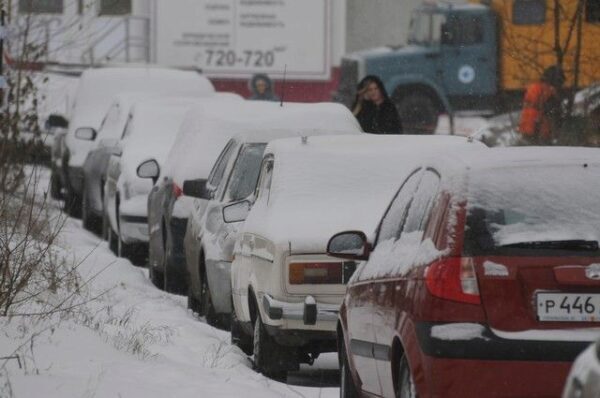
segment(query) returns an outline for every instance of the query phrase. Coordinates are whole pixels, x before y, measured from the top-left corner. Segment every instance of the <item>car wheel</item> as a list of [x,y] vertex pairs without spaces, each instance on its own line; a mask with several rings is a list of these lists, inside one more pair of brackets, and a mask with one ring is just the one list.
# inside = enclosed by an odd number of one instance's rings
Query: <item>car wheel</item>
[[64,202],[63,209],[69,216],[77,218],[81,217],[81,198],[74,192],[73,192],[71,188],[67,188],[67,193]]
[[270,378],[281,381],[285,381],[287,374],[287,370],[282,370],[277,357],[281,355],[282,348],[268,334],[261,319],[260,313],[257,313],[254,328],[253,350],[254,360],[254,366],[257,371]]
[[161,272],[155,269],[154,266],[149,263],[148,266],[149,273],[149,277],[153,285],[162,290],[164,287],[164,274]]
[[358,391],[355,385],[351,374],[349,362],[348,360],[345,346],[342,346],[340,353],[341,360],[340,379],[340,398],[356,398],[359,396]]
[[193,294],[192,287],[190,286],[188,287],[187,298],[187,308],[191,310],[195,313],[201,314],[201,306],[200,302]]
[[217,326],[218,322],[218,318],[214,309],[212,302],[210,288],[205,272],[203,272],[201,276],[201,291],[200,306],[200,310],[199,314],[206,317],[206,320],[208,324],[213,326]]
[[164,268],[164,290],[168,292],[179,294],[183,294],[187,291],[184,278],[181,271],[174,265],[173,258],[172,239],[171,234],[167,231],[166,241],[164,245],[164,252],[163,256]]
[[418,93],[403,96],[395,101],[398,112],[403,128],[403,132],[407,134],[431,134],[435,131],[438,121],[439,111],[433,99],[427,95]]
[[50,182],[50,195],[52,199],[58,200],[63,199],[63,196],[61,191],[62,187],[61,188],[60,178],[55,171],[51,173]]
[[110,223],[107,215],[106,212],[103,212],[102,223],[102,238],[107,241],[109,241],[109,237]]
[[99,229],[100,220],[91,213],[89,207],[89,203],[88,196],[84,190],[81,208],[81,214],[83,227],[87,230],[96,233],[100,232]]
[[117,239],[118,239],[116,234],[110,225],[108,227],[108,235],[107,240],[109,244],[109,247],[113,254],[118,255],[118,243]]
[[417,398],[416,390],[410,369],[405,355],[403,355],[400,362],[398,373],[398,383],[396,391],[396,398]]
[[246,355],[253,355],[253,345],[252,336],[246,334],[237,318],[233,305],[232,303],[231,322],[230,328],[231,330],[231,344],[236,346],[240,348]]

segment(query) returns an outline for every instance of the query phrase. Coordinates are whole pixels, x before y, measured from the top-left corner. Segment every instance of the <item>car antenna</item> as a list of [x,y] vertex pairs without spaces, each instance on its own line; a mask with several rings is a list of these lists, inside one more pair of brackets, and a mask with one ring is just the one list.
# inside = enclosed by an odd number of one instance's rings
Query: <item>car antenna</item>
[[284,65],[284,70],[283,77],[281,94],[280,107],[283,107],[285,92],[286,80],[287,64]]

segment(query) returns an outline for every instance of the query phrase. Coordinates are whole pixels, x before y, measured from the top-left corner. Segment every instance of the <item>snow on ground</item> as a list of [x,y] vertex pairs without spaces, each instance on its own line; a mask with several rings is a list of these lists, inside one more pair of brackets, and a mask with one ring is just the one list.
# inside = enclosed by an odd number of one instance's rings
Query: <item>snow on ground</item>
[[[161,292],[149,282],[146,269],[133,266],[129,261],[117,258],[109,251],[107,244],[94,235],[85,231],[78,220],[68,219],[62,232],[60,244],[65,250],[67,260],[82,264],[77,268],[83,281],[89,281],[82,289],[90,301],[73,310],[70,315],[60,314],[32,323],[30,318],[0,319],[0,357],[9,356],[23,343],[21,360],[24,366],[20,369],[16,360],[0,360],[0,391],[11,391],[14,397],[193,397],[331,397],[339,395],[336,354],[323,355],[312,368],[307,366],[289,376],[288,385],[268,379],[252,370],[251,361],[237,348],[229,344],[229,333],[213,328],[186,309],[186,298]],[[4,364],[8,377],[1,371]]]

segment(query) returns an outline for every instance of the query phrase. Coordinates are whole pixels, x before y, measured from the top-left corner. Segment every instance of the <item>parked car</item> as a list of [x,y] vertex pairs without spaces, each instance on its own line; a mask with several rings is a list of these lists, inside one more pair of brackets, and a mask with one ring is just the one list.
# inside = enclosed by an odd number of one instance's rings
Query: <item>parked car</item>
[[338,327],[342,396],[355,396],[360,392],[386,397],[428,397],[449,396],[472,397],[535,397],[560,395],[572,361],[598,333],[600,309],[600,249],[600,214],[597,210],[600,170],[599,149],[519,147],[490,149],[483,153],[452,151],[417,163],[406,176],[381,221],[374,239],[359,231],[346,231],[333,236],[328,245],[328,254],[351,261],[364,261],[351,280],[340,311]]
[[99,128],[97,136],[83,164],[83,173],[82,210],[81,215],[84,228],[97,232],[101,229],[103,237],[107,240],[109,223],[106,218],[103,205],[104,191],[104,185],[106,181],[106,172],[111,155],[119,152],[121,139],[132,108],[137,102],[158,96],[158,94],[139,92],[128,92],[117,95],[110,106]]
[[595,398],[600,397],[600,342],[596,341],[595,343],[590,345],[587,349],[578,356],[572,367],[563,392],[563,398]]
[[[134,105],[129,115],[117,153],[113,154],[109,160],[104,191],[104,207],[109,224],[109,247],[120,256],[129,258],[136,262],[142,262],[147,250],[148,235],[147,212],[147,198],[153,184],[149,179],[139,177],[152,173],[159,174],[158,169],[152,169],[153,165],[160,166],[163,162],[174,141],[185,114],[193,105],[197,99],[185,98],[149,99]],[[149,157],[157,160],[148,168],[142,166]]]
[[229,141],[212,169],[208,179],[187,181],[188,190],[184,189],[184,195],[196,196],[208,200],[206,210],[194,212],[189,222],[185,237],[185,246],[187,273],[189,279],[188,306],[206,317],[209,323],[229,327],[231,310],[231,277],[230,273],[234,242],[242,220],[224,220],[223,209],[232,203],[235,208],[247,209],[251,206],[264,150],[268,142],[276,138],[341,134],[360,134],[361,130],[352,114],[344,107],[334,104],[287,104],[282,108],[277,104],[262,103],[260,120],[245,123],[244,127],[239,129],[240,135]]
[[[419,142],[435,145],[439,141],[447,150],[457,146],[483,147],[481,143],[468,143],[465,138],[434,136],[382,136],[365,134],[358,136],[315,137],[277,140],[270,143],[265,151],[256,193],[256,200],[238,237],[231,269],[232,297],[238,325],[231,329],[241,331],[236,337],[241,346],[252,345],[256,368],[264,374],[277,378],[284,377],[287,371],[297,369],[301,362],[311,363],[321,352],[336,351],[336,327],[338,310],[346,288],[346,283],[354,271],[357,263],[334,260],[326,255],[327,242],[332,233],[341,229],[374,229],[396,187],[406,157],[412,156],[416,149],[412,143]],[[223,208],[225,220],[242,212],[238,205]]]
[[161,94],[170,93],[185,95],[208,96],[214,94],[214,88],[208,79],[192,71],[183,71],[151,67],[120,67],[114,68],[89,69],[83,72],[80,79],[70,115],[68,115],[69,123],[68,131],[64,140],[65,146],[62,155],[63,170],[66,175],[61,179],[65,182],[67,211],[74,216],[80,216],[83,186],[83,165],[102,121],[115,95],[122,92],[135,91],[152,92]]

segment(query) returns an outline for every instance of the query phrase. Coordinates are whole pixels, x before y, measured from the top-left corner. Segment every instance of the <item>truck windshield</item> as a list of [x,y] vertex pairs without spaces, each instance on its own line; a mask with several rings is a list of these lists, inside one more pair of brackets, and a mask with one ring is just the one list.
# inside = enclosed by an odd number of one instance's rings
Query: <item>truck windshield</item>
[[414,12],[412,16],[408,41],[411,44],[430,46],[440,43],[442,31],[442,25],[446,22],[446,18],[445,14],[420,10]]

